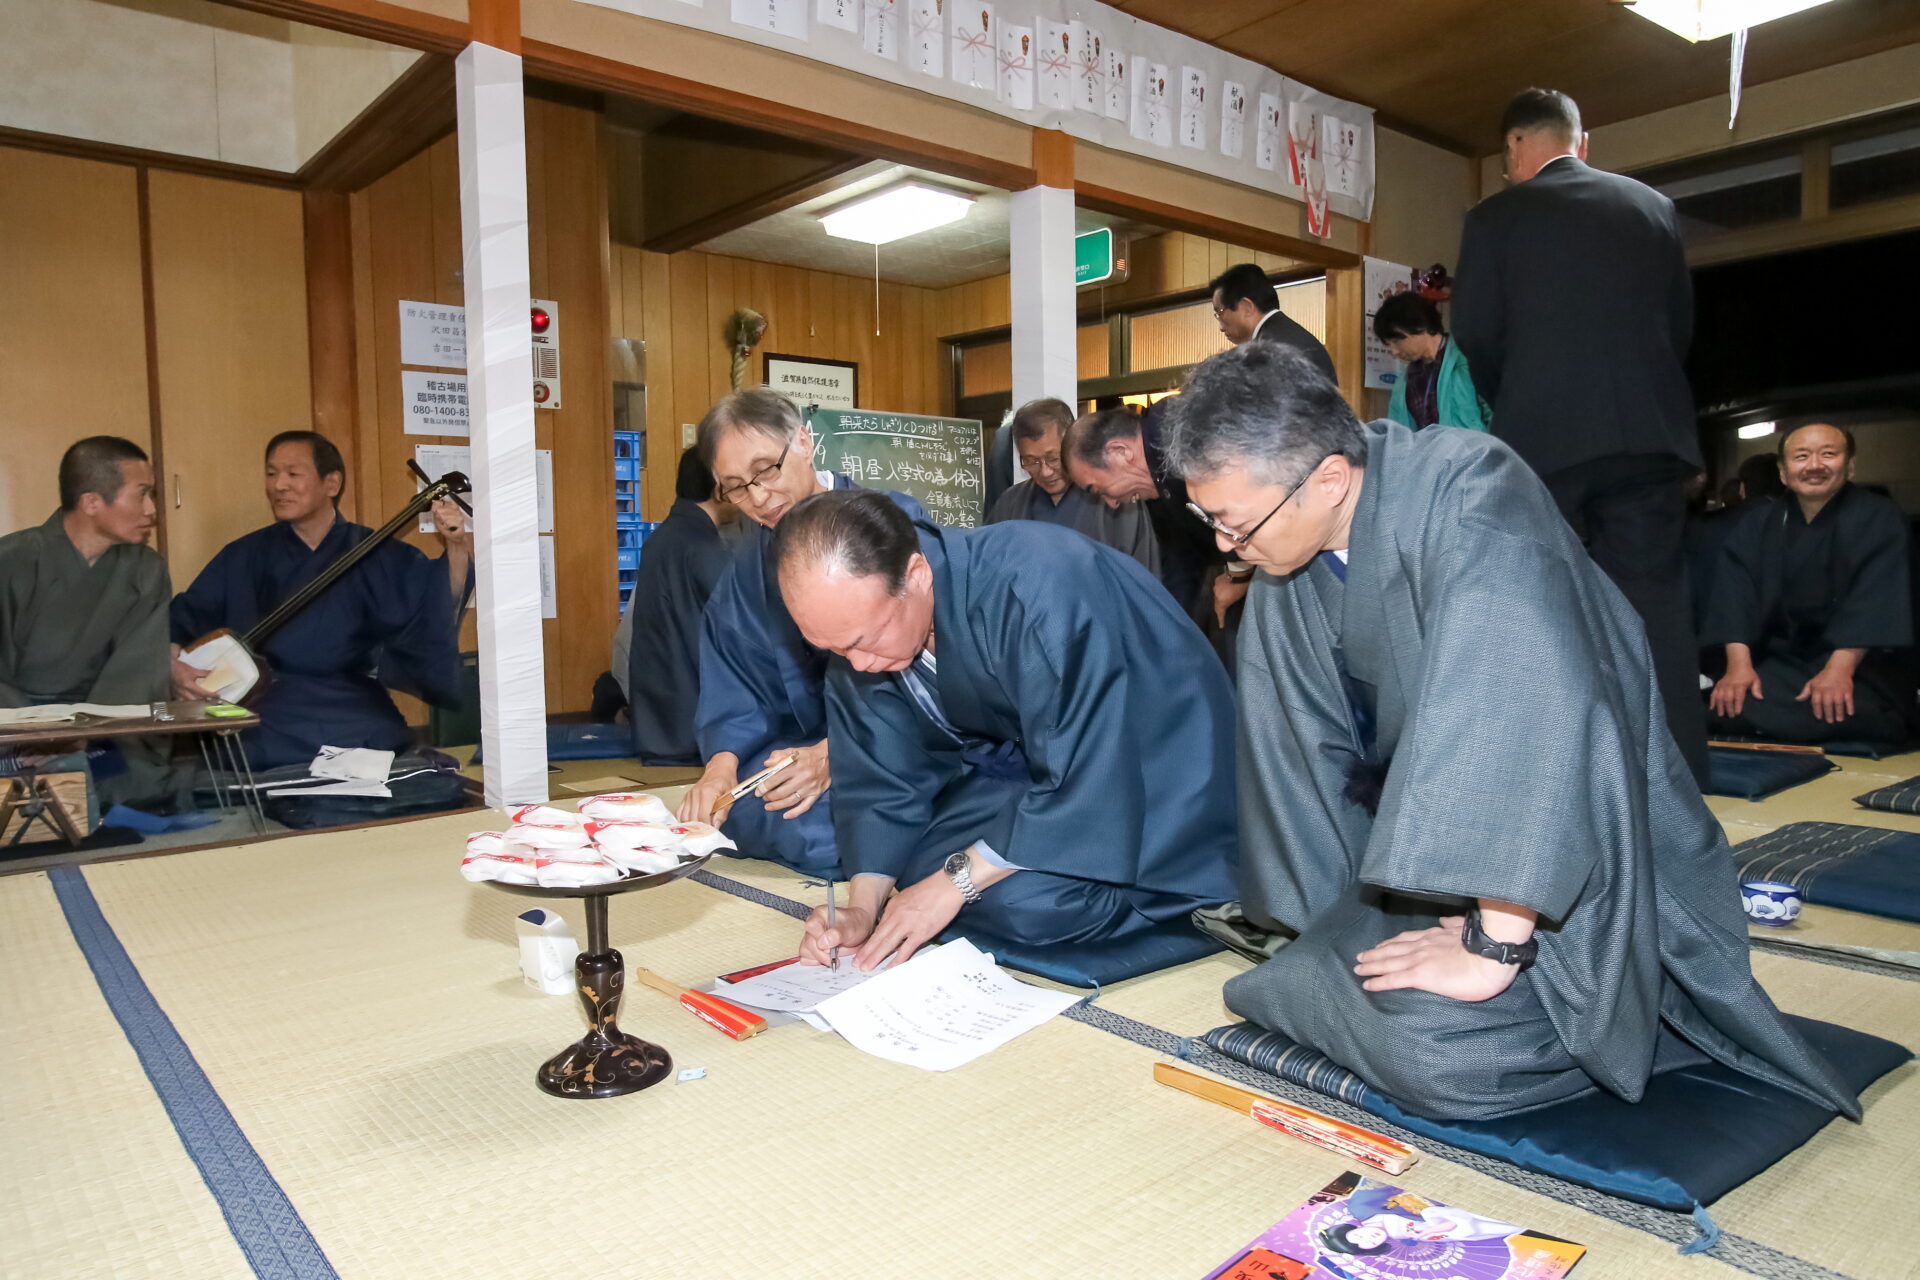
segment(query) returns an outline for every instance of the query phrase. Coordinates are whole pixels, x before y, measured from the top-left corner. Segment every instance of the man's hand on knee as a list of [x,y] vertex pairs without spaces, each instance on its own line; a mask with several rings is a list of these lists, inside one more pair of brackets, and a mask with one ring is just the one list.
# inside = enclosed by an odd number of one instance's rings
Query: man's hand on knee
[[1511,985],[1519,967],[1473,955],[1462,946],[1461,936],[1465,917],[1446,917],[1434,928],[1403,932],[1358,955],[1354,972],[1365,979],[1363,989],[1373,992],[1407,989],[1422,990],[1465,1002],[1481,1002],[1499,995]]

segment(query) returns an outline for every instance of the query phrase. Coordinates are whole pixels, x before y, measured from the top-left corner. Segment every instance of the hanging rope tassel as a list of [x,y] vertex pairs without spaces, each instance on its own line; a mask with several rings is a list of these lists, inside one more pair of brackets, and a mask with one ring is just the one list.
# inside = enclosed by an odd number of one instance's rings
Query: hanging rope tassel
[[1717,1246],[1721,1238],[1721,1228],[1702,1205],[1696,1203],[1692,1210],[1691,1217],[1699,1234],[1694,1239],[1679,1247],[1678,1253],[1682,1255],[1693,1255],[1710,1251]]

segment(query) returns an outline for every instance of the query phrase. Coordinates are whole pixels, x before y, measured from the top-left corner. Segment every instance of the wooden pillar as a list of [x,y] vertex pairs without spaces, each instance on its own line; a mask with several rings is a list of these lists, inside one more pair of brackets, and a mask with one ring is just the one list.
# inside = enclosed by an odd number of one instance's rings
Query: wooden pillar
[[1327,304],[1326,347],[1333,363],[1341,392],[1356,412],[1364,415],[1364,346],[1363,342],[1364,306],[1364,267],[1356,266],[1329,268],[1326,275]]
[[[310,187],[303,194],[309,354],[313,427],[334,442],[346,460],[349,476],[356,475],[358,396],[351,216],[347,193]],[[345,515],[355,519],[358,487],[350,484],[342,504]]]

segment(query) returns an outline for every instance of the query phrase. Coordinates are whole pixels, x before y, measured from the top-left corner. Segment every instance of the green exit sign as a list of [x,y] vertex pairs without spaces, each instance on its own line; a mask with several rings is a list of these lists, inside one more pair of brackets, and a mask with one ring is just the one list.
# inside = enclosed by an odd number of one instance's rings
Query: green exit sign
[[1116,260],[1114,234],[1111,228],[1100,228],[1075,236],[1075,259],[1076,285],[1081,286],[1109,281],[1124,270],[1124,260]]

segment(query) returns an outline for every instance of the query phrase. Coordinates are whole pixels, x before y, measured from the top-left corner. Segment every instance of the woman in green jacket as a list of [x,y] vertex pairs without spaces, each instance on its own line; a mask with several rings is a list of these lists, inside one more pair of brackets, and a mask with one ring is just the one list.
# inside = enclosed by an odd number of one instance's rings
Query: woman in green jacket
[[1415,293],[1405,292],[1386,298],[1373,317],[1374,333],[1403,366],[1393,388],[1388,418],[1417,430],[1438,424],[1483,431],[1489,430],[1490,408],[1475,390],[1465,355],[1448,336],[1436,305]]

